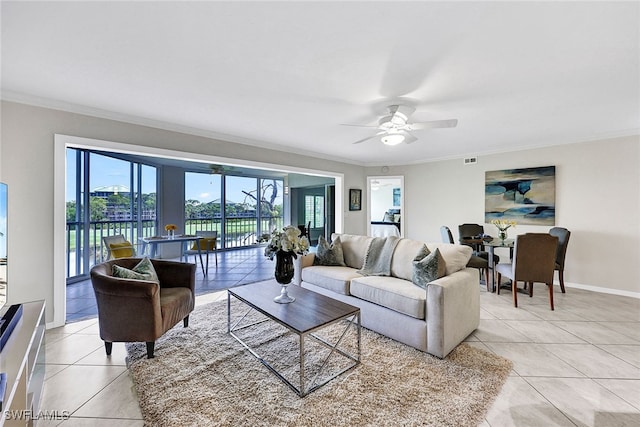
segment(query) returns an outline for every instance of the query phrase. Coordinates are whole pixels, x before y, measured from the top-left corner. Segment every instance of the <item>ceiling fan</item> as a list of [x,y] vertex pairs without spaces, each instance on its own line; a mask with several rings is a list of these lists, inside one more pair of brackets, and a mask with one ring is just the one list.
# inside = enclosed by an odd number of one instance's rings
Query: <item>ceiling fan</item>
[[389,114],[380,118],[377,125],[365,125],[345,124],[346,126],[369,127],[377,128],[378,132],[374,135],[362,139],[354,142],[353,144],[358,144],[374,138],[381,137],[381,142],[387,145],[396,145],[403,142],[410,144],[418,139],[409,131],[436,128],[449,128],[457,126],[458,120],[454,119],[409,123],[409,118],[416,108],[405,105],[391,105],[387,107]]

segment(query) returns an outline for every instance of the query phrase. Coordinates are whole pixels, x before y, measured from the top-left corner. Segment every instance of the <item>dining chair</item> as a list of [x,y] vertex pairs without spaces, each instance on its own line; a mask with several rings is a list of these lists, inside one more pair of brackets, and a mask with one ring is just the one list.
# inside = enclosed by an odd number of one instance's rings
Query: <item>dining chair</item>
[[136,256],[136,251],[134,245],[130,242],[121,234],[117,235],[111,236],[106,236],[102,238],[104,247],[107,253],[105,260],[109,260],[123,258],[127,258]]
[[[480,277],[482,277],[482,273],[485,272],[485,282],[487,287],[487,291],[490,290],[488,258],[485,258],[472,254],[470,259],[466,266],[469,268],[475,268],[479,270]],[[442,226],[440,230],[443,243],[455,244],[453,236],[450,229],[446,226]]]
[[478,224],[465,223],[458,226],[459,235],[459,239],[460,243],[465,245],[472,246],[476,252],[481,252],[483,248],[482,244],[474,243],[469,243],[465,241],[484,234],[484,228],[482,225]]
[[558,247],[557,251],[555,264],[555,268],[559,273],[559,280],[562,293],[565,293],[564,278],[564,271],[565,259],[568,243],[571,233],[568,229],[560,227],[554,227],[549,230],[550,235],[558,237]]
[[553,283],[554,269],[558,244],[558,237],[545,233],[527,233],[522,235],[517,236],[514,247],[514,253],[512,263],[507,263],[499,264],[496,269],[498,278],[497,293],[500,294],[500,287],[501,277],[504,276],[511,279],[514,306],[518,308],[517,297],[517,281],[528,283],[529,295],[531,298],[533,294],[533,282],[545,283],[548,287],[549,291],[549,298],[551,310],[554,310],[553,291]]
[[309,238],[308,229],[306,225],[304,224],[300,224],[297,226],[300,231],[300,237],[304,237],[305,235],[308,239]]
[[[216,268],[218,267],[217,250],[217,231],[198,230],[194,233],[198,236],[203,237],[199,242],[200,248],[200,254],[205,253],[206,257],[206,267],[202,266],[206,274],[208,272],[209,258],[209,254],[213,253],[215,257],[215,262]],[[189,255],[198,255],[198,242],[194,240],[192,247],[185,250],[182,254],[188,259]]]

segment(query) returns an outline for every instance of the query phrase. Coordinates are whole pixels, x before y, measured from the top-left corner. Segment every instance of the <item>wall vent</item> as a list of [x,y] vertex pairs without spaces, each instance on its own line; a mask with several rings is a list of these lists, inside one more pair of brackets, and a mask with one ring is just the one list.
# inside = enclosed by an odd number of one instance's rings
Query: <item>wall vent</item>
[[464,165],[476,164],[477,162],[477,157],[471,157],[467,158],[464,158]]

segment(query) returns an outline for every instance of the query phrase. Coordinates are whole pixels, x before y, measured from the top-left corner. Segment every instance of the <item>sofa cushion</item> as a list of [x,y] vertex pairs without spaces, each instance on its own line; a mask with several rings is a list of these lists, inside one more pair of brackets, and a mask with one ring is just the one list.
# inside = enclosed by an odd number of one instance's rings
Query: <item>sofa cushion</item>
[[[411,239],[401,239],[396,248],[392,259],[391,270],[392,275],[412,282],[413,276],[413,266],[412,261],[421,250],[424,242]],[[462,245],[439,243],[427,243],[427,247],[431,253],[438,249],[445,262],[446,267],[445,271],[447,276],[465,268],[471,256],[472,251],[471,247]]]
[[392,259],[391,266],[391,275],[411,282],[413,278],[413,266],[412,262],[416,256],[420,253],[425,244],[422,242],[415,240],[405,238],[400,240],[396,246]]
[[345,264],[349,267],[359,269],[363,267],[365,258],[369,245],[374,237],[357,235],[342,234],[332,233],[332,242],[339,235],[342,245]]
[[350,295],[350,281],[354,278],[362,276],[357,273],[355,269],[349,267],[331,266],[310,266],[302,269],[301,275],[303,281],[344,295]]
[[334,239],[331,246],[321,234],[318,241],[317,250],[313,261],[313,265],[328,266],[345,266],[343,251],[341,241],[339,235]]
[[363,300],[371,302],[412,317],[419,319],[425,319],[426,294],[425,290],[415,286],[412,282],[393,277],[373,276],[369,276],[363,277],[361,276],[351,281],[350,291],[352,295]]
[[446,264],[446,275],[452,274],[465,268],[471,257],[473,251],[470,246],[445,243],[427,243],[428,248],[432,253],[438,248]]
[[430,254],[428,248],[424,244],[423,249],[413,261],[413,277],[412,282],[416,285],[424,289],[425,289],[429,283],[445,275],[445,262],[440,253],[439,248],[432,252]]

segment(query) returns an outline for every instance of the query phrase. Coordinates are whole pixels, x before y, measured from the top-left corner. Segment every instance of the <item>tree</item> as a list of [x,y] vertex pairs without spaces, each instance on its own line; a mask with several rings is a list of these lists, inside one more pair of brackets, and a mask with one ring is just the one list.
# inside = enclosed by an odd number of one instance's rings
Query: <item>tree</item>
[[199,213],[200,213],[201,209],[200,210],[201,203],[199,200],[191,199],[185,201],[185,218],[189,219],[193,219],[197,218]]
[[69,222],[75,222],[76,220],[76,201],[74,200],[72,201],[67,201],[66,204],[66,221]]
[[[277,219],[281,217],[282,213],[282,205],[276,205],[275,203],[278,198],[278,191],[282,185],[282,181],[275,179],[261,179],[261,199],[259,203],[262,217],[269,217],[269,232],[273,231],[276,227]],[[250,192],[244,191],[245,197],[245,204],[248,197],[252,199],[258,204],[258,200],[255,194],[255,190]]]
[[106,215],[107,205],[105,199],[99,197],[92,196],[90,199],[90,221],[101,221],[106,219]]

